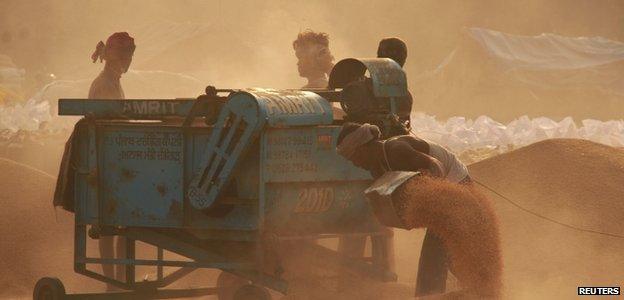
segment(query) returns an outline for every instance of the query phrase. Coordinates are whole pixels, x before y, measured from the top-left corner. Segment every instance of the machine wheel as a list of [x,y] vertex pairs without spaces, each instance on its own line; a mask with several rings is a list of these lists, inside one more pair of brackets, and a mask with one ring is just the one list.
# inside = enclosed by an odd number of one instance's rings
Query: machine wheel
[[270,294],[267,289],[262,287],[250,284],[248,284],[239,288],[233,296],[233,300],[270,300],[271,298]]
[[61,281],[57,278],[44,277],[38,280],[34,288],[33,295],[33,300],[59,300],[64,298],[66,294],[65,288]]
[[217,286],[218,290],[217,295],[219,300],[234,300],[234,295],[237,291],[239,289],[244,286],[249,284],[249,281],[245,279],[235,275],[224,271],[220,273],[217,279]]

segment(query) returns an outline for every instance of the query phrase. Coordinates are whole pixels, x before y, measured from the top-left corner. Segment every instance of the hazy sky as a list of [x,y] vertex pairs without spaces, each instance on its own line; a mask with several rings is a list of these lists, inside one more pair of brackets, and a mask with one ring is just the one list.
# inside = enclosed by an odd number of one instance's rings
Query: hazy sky
[[[378,39],[387,36],[398,36],[406,40],[410,52],[406,68],[411,74],[434,66],[452,49],[463,26],[481,26],[518,34],[538,34],[542,32],[556,32],[564,35],[581,36],[599,35],[614,39],[624,40],[624,2],[615,0],[545,0],[504,1],[492,0],[470,1],[452,0],[328,1],[200,1],[192,0],[170,1],[157,0],[143,1],[113,0],[103,1],[57,0],[0,0],[0,52],[10,53],[19,64],[31,67],[47,67],[62,75],[70,70],[89,68],[89,56],[96,43],[115,31],[127,31],[131,33],[168,22],[187,22],[209,26],[202,35],[182,43],[180,52],[168,51],[162,60],[167,67],[176,71],[218,69],[228,74],[232,69],[249,73],[263,72],[266,79],[259,79],[257,83],[292,84],[303,84],[297,77],[291,43],[299,31],[309,28],[328,32],[331,37],[331,49],[337,59],[352,56],[374,56]],[[137,39],[137,56],[141,55],[142,40]]]

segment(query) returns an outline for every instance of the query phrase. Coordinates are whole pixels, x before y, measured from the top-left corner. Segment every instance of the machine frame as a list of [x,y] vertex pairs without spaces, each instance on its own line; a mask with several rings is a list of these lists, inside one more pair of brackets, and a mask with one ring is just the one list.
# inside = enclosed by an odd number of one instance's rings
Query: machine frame
[[[238,290],[246,292],[230,299],[269,298],[266,287],[286,295],[289,286],[279,262],[267,266],[267,256],[273,257],[282,242],[296,241],[298,254],[316,258],[325,269],[340,268],[380,281],[395,281],[396,277],[388,260],[387,240],[390,234],[374,217],[362,194],[352,207],[347,201],[329,203],[322,192],[314,192],[314,197],[306,195],[304,204],[279,200],[289,198],[296,183],[280,167],[271,172],[268,166],[272,156],[267,152],[280,146],[269,146],[270,137],[281,134],[305,135],[305,130],[314,132],[319,138],[301,147],[301,152],[312,146],[320,155],[301,158],[316,160],[323,167],[335,168],[330,172],[306,173],[306,166],[300,168],[301,182],[330,182],[346,194],[364,190],[370,179],[368,174],[334,155],[330,160],[322,158],[335,151],[335,139],[341,124],[332,118],[330,103],[340,98],[340,90],[308,91],[241,90],[219,90],[209,87],[204,95],[196,99],[93,100],[89,99],[59,99],[59,115],[85,116],[76,127],[79,157],[76,166],[74,256],[74,272],[128,291],[124,292],[67,295],[61,281],[53,278],[41,278],[34,290],[34,299],[140,299],[162,299],[218,294],[223,286],[180,290],[164,288],[199,268],[219,269],[242,279]],[[369,59],[358,65],[352,59],[337,66],[357,66],[348,74],[371,72],[376,96],[392,98],[406,94],[405,77],[394,61]],[[160,154],[164,159],[153,160],[138,174],[131,166],[147,162],[115,163],[115,158],[132,157],[137,135],[150,135],[179,153],[169,158],[168,150]],[[312,241],[325,238],[371,236],[372,257],[353,257],[321,246]],[[106,235],[126,238],[126,257],[114,259],[87,256],[87,236],[96,239]],[[90,270],[86,265],[109,264],[126,265],[126,280],[122,282]],[[243,183],[243,196],[229,195],[227,190],[233,176],[242,181],[249,178],[246,168],[257,171],[258,186],[250,189]],[[136,259],[136,241],[156,247],[156,259]],[[156,280],[136,281],[136,266],[156,266]],[[186,261],[164,259],[164,250],[191,259]],[[159,181],[161,177],[169,186],[146,191],[145,186]],[[219,219],[204,218],[202,214],[224,214],[231,217]],[[112,142],[115,138],[130,140],[121,146]],[[240,168],[250,164],[249,157],[258,161],[256,167]],[[163,267],[179,267],[166,276]],[[336,207],[350,211],[350,215],[341,214]],[[297,161],[288,155],[278,159]],[[127,193],[145,194],[126,198]],[[302,219],[307,226],[296,226]],[[147,137],[142,142],[151,143]]]

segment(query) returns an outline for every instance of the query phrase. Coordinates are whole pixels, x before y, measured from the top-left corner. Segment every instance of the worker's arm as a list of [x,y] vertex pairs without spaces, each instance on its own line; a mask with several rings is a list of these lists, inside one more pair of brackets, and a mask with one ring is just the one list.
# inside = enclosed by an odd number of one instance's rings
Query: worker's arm
[[391,166],[393,170],[418,171],[425,172],[435,177],[444,177],[444,168],[440,161],[431,156],[416,150],[406,143],[398,142],[390,148],[392,152],[387,155],[392,158]]

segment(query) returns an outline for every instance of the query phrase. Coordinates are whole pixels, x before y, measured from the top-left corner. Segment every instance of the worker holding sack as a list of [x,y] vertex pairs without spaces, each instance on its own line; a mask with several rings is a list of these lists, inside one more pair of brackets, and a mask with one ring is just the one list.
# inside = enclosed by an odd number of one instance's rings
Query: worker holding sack
[[[488,199],[472,186],[466,166],[460,162],[454,154],[439,145],[408,135],[398,136],[385,140],[380,140],[381,134],[378,126],[367,124],[346,123],[339,134],[337,152],[357,166],[369,171],[376,181],[366,192],[380,221],[386,225],[405,229],[428,228],[421,252],[416,288],[416,296],[444,293],[448,268],[457,277],[462,289],[447,296],[460,295],[478,298],[499,298],[502,284],[502,256],[497,219]],[[388,211],[379,211],[389,207],[391,218]]]

